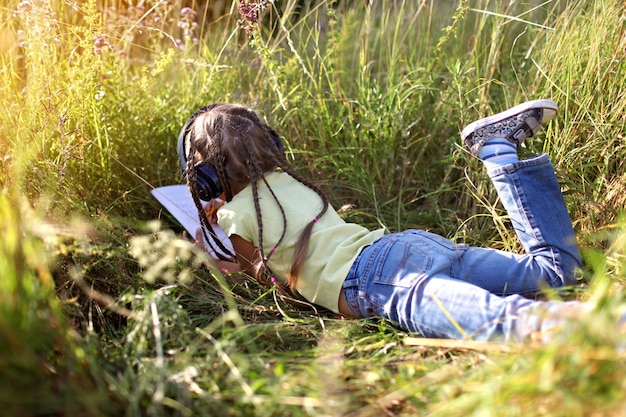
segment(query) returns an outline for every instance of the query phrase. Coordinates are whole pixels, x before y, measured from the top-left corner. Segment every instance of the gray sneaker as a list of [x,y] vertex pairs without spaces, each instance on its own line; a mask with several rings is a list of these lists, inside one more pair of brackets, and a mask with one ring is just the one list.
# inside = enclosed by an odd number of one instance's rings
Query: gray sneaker
[[537,132],[542,124],[554,118],[558,110],[557,104],[550,100],[543,99],[525,102],[500,113],[478,120],[466,126],[462,131],[461,135],[463,140],[473,154],[477,156],[481,148],[486,142],[494,138],[505,138],[519,147],[527,137],[531,137]]

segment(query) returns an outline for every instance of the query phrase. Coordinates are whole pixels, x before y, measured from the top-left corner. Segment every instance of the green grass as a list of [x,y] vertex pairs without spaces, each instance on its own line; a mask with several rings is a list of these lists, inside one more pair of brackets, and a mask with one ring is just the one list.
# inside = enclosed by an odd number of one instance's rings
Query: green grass
[[[624,4],[618,0],[497,2],[493,1],[285,1],[268,4],[260,22],[249,35],[237,25],[237,9],[228,1],[190,2],[197,15],[181,16],[181,2],[147,1],[141,9],[120,1],[9,0],[0,10],[0,208],[3,239],[0,246],[0,405],[7,415],[357,416],[400,415],[539,415],[562,416],[624,414],[624,355],[615,347],[624,341],[610,323],[624,308],[623,286],[626,279],[625,95],[622,80],[626,79]],[[394,231],[412,227],[429,229],[465,243],[521,250],[480,164],[461,147],[458,134],[466,123],[524,100],[548,97],[560,104],[560,116],[526,146],[528,152],[547,152],[554,163],[583,251],[585,267],[580,287],[570,297],[592,300],[599,309],[565,338],[547,346],[412,344],[414,340],[381,320],[344,321],[325,312],[296,311],[253,281],[228,282],[197,265],[192,246],[178,237],[180,230],[149,194],[151,187],[180,182],[174,144],[181,125],[197,107],[217,100],[250,104],[279,129],[296,169],[316,179],[347,220]]]

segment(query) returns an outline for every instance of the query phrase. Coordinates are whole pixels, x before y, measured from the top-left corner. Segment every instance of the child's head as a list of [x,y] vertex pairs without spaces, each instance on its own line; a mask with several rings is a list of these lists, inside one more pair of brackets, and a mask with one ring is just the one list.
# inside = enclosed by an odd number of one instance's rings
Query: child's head
[[258,117],[255,112],[240,105],[228,104],[214,104],[200,109],[188,120],[180,134],[178,148],[181,169],[193,193],[198,192],[202,200],[209,200],[218,196],[223,192],[227,201],[245,184],[260,179],[265,173],[286,165],[280,140],[276,132]]
[[[289,278],[289,285],[295,293],[295,284],[306,255],[312,228],[317,221],[326,211],[329,205],[326,198],[320,189],[311,182],[297,174],[288,164],[278,134],[253,111],[240,105],[228,104],[213,104],[200,109],[190,117],[180,133],[178,143],[178,154],[181,168],[199,213],[204,229],[211,230],[200,199],[207,201],[223,194],[226,201],[230,201],[236,193],[249,184],[251,188],[258,222],[259,250],[261,257],[256,273],[257,277],[266,273],[268,259],[281,244],[285,235],[288,220],[280,202],[265,179],[265,174],[278,168],[318,194],[323,204],[322,208],[315,218],[303,230],[295,246],[294,259]],[[265,183],[276,201],[283,219],[283,230],[272,244],[274,249],[266,255],[263,248],[263,224],[258,197],[258,188],[261,183]]]

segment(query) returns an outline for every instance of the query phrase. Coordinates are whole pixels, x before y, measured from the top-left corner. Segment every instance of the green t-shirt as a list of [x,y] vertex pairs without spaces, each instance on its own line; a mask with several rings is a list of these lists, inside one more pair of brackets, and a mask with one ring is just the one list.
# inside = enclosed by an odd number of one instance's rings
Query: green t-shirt
[[[300,294],[310,302],[324,307],[338,313],[338,298],[343,283],[355,259],[363,247],[369,245],[384,234],[384,229],[371,231],[357,224],[344,222],[331,206],[317,222],[313,228],[306,260],[302,268],[296,287]],[[322,207],[322,201],[316,193],[287,174],[280,172],[273,172],[266,176],[267,181],[284,209],[286,220],[286,232],[283,240],[269,259],[268,265],[279,281],[287,282],[293,259],[294,247],[304,227],[318,214]],[[258,227],[252,193],[250,184],[218,210],[218,223],[228,236],[235,234],[259,247]],[[264,183],[260,181],[259,190],[259,200],[262,216],[264,253],[268,255],[280,237],[284,227],[283,220],[279,207]]]

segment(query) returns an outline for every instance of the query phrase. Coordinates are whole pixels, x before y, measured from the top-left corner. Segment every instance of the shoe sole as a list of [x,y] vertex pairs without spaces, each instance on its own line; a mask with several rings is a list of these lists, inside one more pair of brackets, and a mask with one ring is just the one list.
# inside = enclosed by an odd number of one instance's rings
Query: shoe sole
[[553,100],[541,99],[539,100],[533,100],[520,104],[500,113],[478,120],[468,125],[462,130],[461,135],[463,141],[475,131],[484,127],[501,121],[532,109],[543,109],[542,119],[539,123],[540,125],[549,121],[555,117],[558,111],[558,106]]

